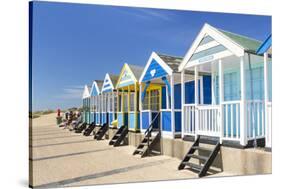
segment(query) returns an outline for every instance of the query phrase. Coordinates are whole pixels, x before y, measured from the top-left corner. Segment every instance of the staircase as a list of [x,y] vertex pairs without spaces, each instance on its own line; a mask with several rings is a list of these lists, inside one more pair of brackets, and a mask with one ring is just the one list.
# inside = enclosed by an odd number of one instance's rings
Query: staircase
[[101,140],[107,131],[108,129],[108,124],[106,123],[102,125],[102,128],[101,126],[97,133],[94,134],[94,139],[99,140]]
[[158,119],[160,112],[155,116],[155,117],[150,125],[147,129],[144,134],[145,136],[141,143],[140,143],[136,149],[133,153],[133,155],[140,154],[142,158],[143,157],[147,156],[150,154],[160,154],[160,152],[152,149],[159,141],[160,143],[161,134],[160,129],[155,129],[154,130],[153,125],[157,118]]
[[88,136],[92,133],[96,126],[94,122],[92,122],[87,128],[87,130],[86,128],[83,134],[84,136]]
[[86,122],[85,122],[80,125],[81,126],[75,129],[75,133],[81,133],[85,128],[86,130],[87,124]]
[[[198,136],[198,137],[192,146],[187,153],[182,161],[178,167],[178,170],[181,170],[185,168],[185,166],[187,166],[193,170],[198,172],[198,176],[201,177],[205,176],[207,173],[207,172],[215,159],[217,155],[220,150],[220,145],[219,141],[216,141],[216,142],[213,149],[202,147],[198,144],[200,144],[200,136]],[[191,158],[200,160],[199,161],[199,164],[197,164],[190,162],[190,160]],[[199,151],[203,151],[208,155],[199,155]],[[196,150],[198,152],[195,154]]]
[[128,133],[128,129],[127,126],[123,125],[117,130],[117,131],[115,135],[112,138],[109,143],[109,145],[113,145],[114,147],[119,146],[120,146],[120,145],[124,140]]

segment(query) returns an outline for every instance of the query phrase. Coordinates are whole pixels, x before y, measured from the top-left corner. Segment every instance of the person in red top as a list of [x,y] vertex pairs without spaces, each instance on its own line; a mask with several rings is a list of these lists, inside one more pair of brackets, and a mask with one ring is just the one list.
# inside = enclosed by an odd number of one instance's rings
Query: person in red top
[[60,117],[61,110],[59,109],[57,109],[57,117]]

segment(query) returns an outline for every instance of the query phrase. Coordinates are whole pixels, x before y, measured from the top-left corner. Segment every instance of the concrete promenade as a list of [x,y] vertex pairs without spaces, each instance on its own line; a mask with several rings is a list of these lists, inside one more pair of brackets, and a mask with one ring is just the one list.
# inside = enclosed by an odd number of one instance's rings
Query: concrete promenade
[[197,174],[187,170],[178,171],[177,168],[181,160],[167,156],[159,156],[140,158],[138,155],[134,156],[132,154],[135,148],[131,146],[113,147],[108,145],[108,140],[97,141],[93,140],[93,136],[86,137],[81,134],[76,134],[65,129],[59,128],[55,125],[55,114],[48,114],[33,120],[32,133],[32,150],[33,158],[29,160],[32,161],[33,180],[32,182],[34,187],[55,187],[68,186],[89,185],[134,182],[165,180],[178,179],[197,178]]

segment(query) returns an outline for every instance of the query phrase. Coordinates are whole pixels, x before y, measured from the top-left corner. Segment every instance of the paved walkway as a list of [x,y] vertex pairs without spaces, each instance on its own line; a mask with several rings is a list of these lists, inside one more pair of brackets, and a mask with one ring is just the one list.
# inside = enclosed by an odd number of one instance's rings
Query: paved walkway
[[180,160],[166,156],[159,156],[140,158],[138,155],[134,156],[132,154],[135,148],[131,146],[113,147],[108,145],[109,140],[95,141],[92,136],[86,137],[55,126],[55,114],[49,114],[33,120],[32,137],[32,149],[33,158],[29,161],[33,161],[33,185],[39,187],[53,187],[68,186],[91,185],[116,183],[137,182],[163,180],[196,178],[197,174],[187,170],[179,171],[177,170]]

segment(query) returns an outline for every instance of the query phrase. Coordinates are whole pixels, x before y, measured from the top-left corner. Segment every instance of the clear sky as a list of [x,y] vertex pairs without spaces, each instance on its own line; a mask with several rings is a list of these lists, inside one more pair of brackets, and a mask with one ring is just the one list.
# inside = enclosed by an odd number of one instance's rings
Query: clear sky
[[81,105],[81,100],[84,84],[91,84],[93,80],[98,79],[103,80],[106,73],[119,74],[124,63],[135,64],[144,66],[148,59],[152,51],[173,55],[184,56],[193,41],[204,23],[208,23],[214,26],[225,30],[244,35],[263,41],[271,32],[271,17],[263,16],[231,14],[200,12],[170,10],[150,9],[75,4],[40,2],[35,2],[33,9],[33,49],[32,92],[33,96],[32,103],[33,111],[38,110],[62,108],[62,109]]

